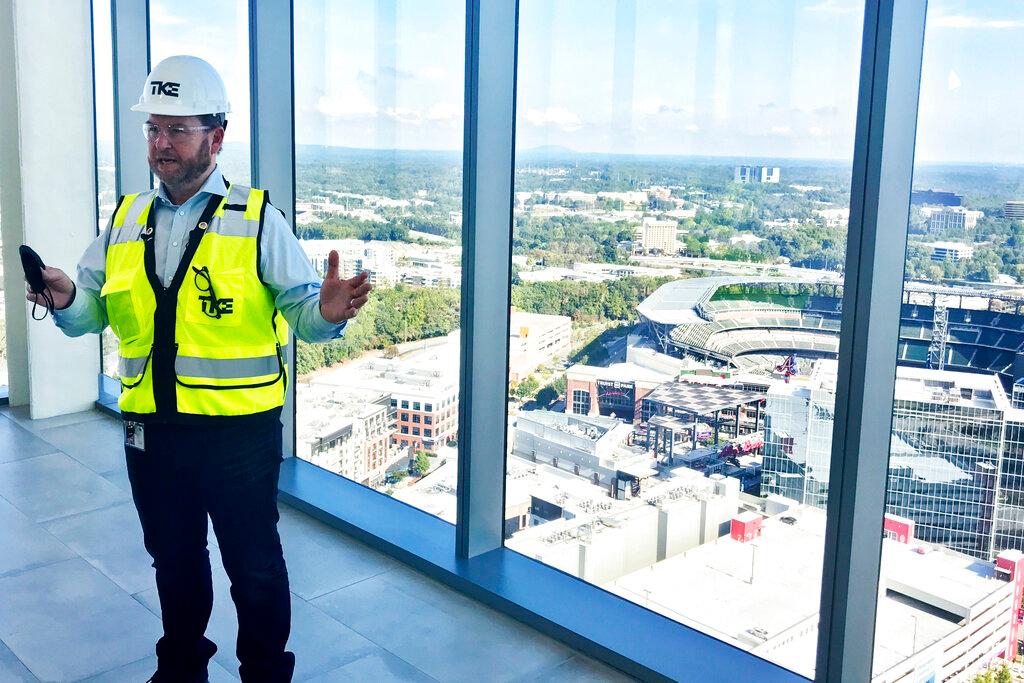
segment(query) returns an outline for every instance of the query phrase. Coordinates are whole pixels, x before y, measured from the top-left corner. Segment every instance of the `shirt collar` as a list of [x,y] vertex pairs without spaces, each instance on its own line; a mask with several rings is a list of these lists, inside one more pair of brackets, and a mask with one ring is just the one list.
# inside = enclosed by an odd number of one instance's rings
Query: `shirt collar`
[[[222,196],[227,196],[227,191],[226,183],[220,170],[219,166],[215,166],[213,170],[204,183],[193,197],[188,202],[204,193]],[[158,198],[169,205],[175,206],[166,193],[163,182],[161,181],[158,188]]]

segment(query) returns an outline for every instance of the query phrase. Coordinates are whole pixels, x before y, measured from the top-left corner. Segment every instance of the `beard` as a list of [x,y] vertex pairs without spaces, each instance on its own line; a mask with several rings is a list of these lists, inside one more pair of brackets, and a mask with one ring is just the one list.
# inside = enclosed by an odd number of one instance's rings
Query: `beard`
[[[211,164],[209,139],[205,139],[195,155],[189,158],[183,158],[172,152],[156,152],[156,157],[149,155],[148,160],[151,169],[161,182],[172,188],[180,188],[187,187],[203,176]],[[174,170],[161,170],[157,159],[172,159],[178,163]]]

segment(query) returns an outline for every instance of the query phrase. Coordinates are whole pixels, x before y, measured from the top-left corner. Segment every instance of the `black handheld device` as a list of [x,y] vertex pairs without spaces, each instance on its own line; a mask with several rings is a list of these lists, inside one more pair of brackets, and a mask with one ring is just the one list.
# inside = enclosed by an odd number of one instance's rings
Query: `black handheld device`
[[[42,272],[45,266],[40,256],[30,247],[26,245],[20,245],[19,250],[26,281],[32,292],[42,296],[45,302],[46,311],[50,313],[54,312],[54,304],[52,296],[44,281]],[[33,303],[32,319],[41,320],[46,318],[46,312],[38,319],[35,314],[37,304]]]

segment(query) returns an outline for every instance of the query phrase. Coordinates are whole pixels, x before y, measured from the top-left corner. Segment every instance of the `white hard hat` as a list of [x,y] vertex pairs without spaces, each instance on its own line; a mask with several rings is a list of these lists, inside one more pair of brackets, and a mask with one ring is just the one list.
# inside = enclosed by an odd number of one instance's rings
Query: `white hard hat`
[[230,111],[225,85],[217,71],[207,62],[194,56],[179,55],[166,58],[155,66],[147,78],[138,102],[130,110],[160,115],[185,116],[226,113]]

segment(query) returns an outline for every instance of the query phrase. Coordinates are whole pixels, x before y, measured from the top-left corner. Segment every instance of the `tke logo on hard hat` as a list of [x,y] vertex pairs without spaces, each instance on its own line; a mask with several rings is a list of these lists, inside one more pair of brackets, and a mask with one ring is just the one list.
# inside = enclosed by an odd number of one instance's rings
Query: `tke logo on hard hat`
[[176,82],[162,81],[150,81],[151,91],[151,95],[164,95],[174,97],[179,97],[179,91],[180,83]]

